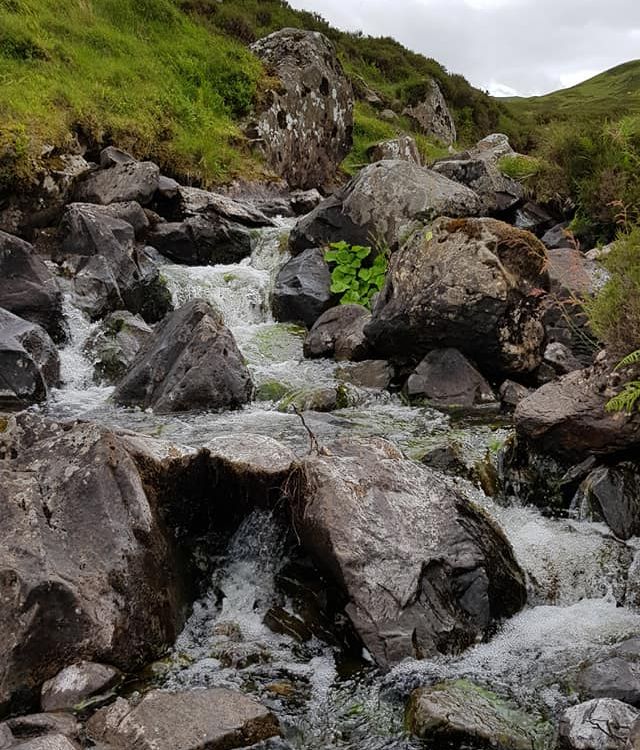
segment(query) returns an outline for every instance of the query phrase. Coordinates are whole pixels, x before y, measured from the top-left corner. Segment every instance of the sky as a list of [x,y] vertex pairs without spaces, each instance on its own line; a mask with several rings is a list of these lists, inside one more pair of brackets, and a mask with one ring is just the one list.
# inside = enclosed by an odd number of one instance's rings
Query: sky
[[288,0],[293,7],[318,12],[334,26],[375,36],[392,36],[409,48],[438,60],[452,73],[461,73],[474,85],[495,95],[536,95],[571,86],[620,63],[640,58],[640,0]]

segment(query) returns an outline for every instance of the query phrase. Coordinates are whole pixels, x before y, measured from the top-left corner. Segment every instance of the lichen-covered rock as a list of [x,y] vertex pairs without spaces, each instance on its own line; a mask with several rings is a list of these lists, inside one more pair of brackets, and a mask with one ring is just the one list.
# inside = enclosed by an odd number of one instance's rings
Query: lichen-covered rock
[[432,348],[455,347],[477,362],[484,373],[519,373],[533,371],[541,362],[544,337],[539,287],[544,284],[545,248],[533,235],[492,219],[470,219],[452,220],[443,218],[433,224],[430,229],[415,234],[401,250],[392,257],[386,282],[374,306],[372,319],[364,331],[376,355],[398,359],[421,358]]
[[422,162],[416,142],[410,135],[403,135],[394,139],[383,141],[369,148],[367,154],[371,162],[375,162],[383,160],[402,160],[411,162],[420,166]]
[[311,248],[288,261],[277,274],[272,295],[272,308],[275,319],[282,322],[300,323],[310,328],[322,314],[334,304],[334,296],[331,291],[331,274],[321,248]]
[[353,94],[350,82],[344,73],[333,44],[321,33],[287,28],[276,32],[253,44],[251,50],[279,80],[279,85],[271,89],[265,98],[266,104],[256,113],[255,122],[250,125],[247,132],[276,173],[284,177],[292,188],[318,188],[332,181],[339,165],[351,149],[353,124]]
[[552,746],[553,730],[551,725],[539,718],[529,715],[503,700],[493,693],[465,680],[418,689],[414,692],[407,707],[407,723],[412,733],[431,742],[454,743],[464,746],[468,743],[473,747],[478,743],[502,750],[546,750]]
[[47,400],[49,388],[60,384],[60,363],[57,350],[52,340],[44,329],[5,310],[0,307],[0,407],[7,409],[18,409]]
[[155,330],[153,336],[139,352],[129,371],[118,385],[113,395],[115,401],[124,405],[150,407],[159,413],[206,409],[235,408],[249,402],[253,391],[252,379],[232,334],[224,324],[222,316],[203,300],[195,299],[169,315]]
[[331,444],[324,453],[307,457],[299,463],[293,507],[295,525],[302,543],[318,565],[332,575],[350,600],[345,609],[367,649],[379,665],[387,667],[409,657],[422,658],[461,650],[487,633],[495,619],[512,615],[522,607],[526,598],[524,578],[506,538],[487,515],[449,487],[443,478],[416,463],[405,459],[391,443],[376,438],[368,440],[344,440]]
[[13,540],[0,548],[0,636],[3,646],[0,655],[0,711],[32,704],[43,682],[69,664],[82,659],[103,661],[130,672],[162,653],[173,641],[182,616],[182,591],[177,581],[177,563],[137,467],[120,439],[104,428],[88,423],[55,423],[24,412],[9,423],[9,429],[0,434],[0,537]]
[[521,183],[504,175],[499,167],[500,159],[506,156],[515,156],[505,135],[495,134],[482,140],[471,150],[440,160],[432,168],[439,173],[474,190],[480,199],[483,213],[491,213],[508,209],[520,201],[525,194]]
[[370,245],[373,237],[395,250],[403,241],[417,222],[428,222],[440,216],[463,217],[477,215],[480,211],[479,199],[472,190],[433,171],[403,160],[385,160],[364,167],[345,187],[321,203],[310,213],[298,221],[291,234],[290,246],[294,255],[310,247],[322,247],[333,242],[344,240],[351,244]]
[[30,244],[5,232],[0,232],[0,307],[44,328],[55,341],[62,341],[65,337],[65,325],[62,310],[62,296],[54,277]]
[[125,375],[135,359],[140,349],[154,333],[141,317],[126,311],[117,311],[107,316],[102,322],[99,329],[91,336],[85,345],[85,351],[90,357],[94,364],[95,376],[98,381],[102,380],[114,384]]
[[41,690],[41,706],[44,711],[59,711],[65,709],[72,709],[86,699],[97,694],[105,692],[119,681],[122,676],[121,671],[112,666],[86,661],[81,661],[66,667],[54,677],[44,683]]
[[219,688],[204,690],[192,690],[173,693],[156,690],[147,693],[137,705],[120,698],[111,706],[97,712],[88,723],[87,733],[93,740],[106,742],[114,750],[224,750],[243,748],[279,734],[278,721],[265,707],[240,692]]
[[105,205],[124,202],[134,201],[142,205],[150,203],[158,187],[160,175],[159,167],[151,162],[127,161],[116,163],[109,167],[96,170],[83,176],[76,186],[74,194],[74,199],[79,202],[93,203]]
[[436,138],[446,145],[454,143],[457,136],[455,124],[439,86],[432,78],[428,83],[428,89],[425,93],[423,100],[412,106],[405,108],[403,114],[411,118],[422,132]]
[[632,726],[640,716],[638,710],[618,700],[606,699],[595,699],[566,709],[561,718],[559,728],[559,747],[568,750],[627,750]]
[[364,328],[371,318],[370,312],[363,306],[355,304],[336,305],[318,318],[305,339],[303,349],[305,357],[312,358],[333,358],[339,361],[344,360],[358,360],[367,359],[369,352],[369,346],[364,334]]

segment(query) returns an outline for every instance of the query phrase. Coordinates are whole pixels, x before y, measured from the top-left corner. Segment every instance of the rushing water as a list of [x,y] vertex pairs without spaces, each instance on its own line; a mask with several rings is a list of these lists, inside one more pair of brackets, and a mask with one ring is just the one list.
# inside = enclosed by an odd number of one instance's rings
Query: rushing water
[[[529,607],[502,625],[490,641],[457,656],[406,662],[384,676],[362,654],[346,669],[339,649],[314,637],[303,643],[290,635],[274,633],[263,621],[274,603],[290,612],[293,605],[277,585],[278,575],[289,562],[286,532],[277,519],[262,511],[250,515],[236,532],[203,600],[198,601],[168,660],[153,667],[154,682],[167,687],[232,686],[255,695],[278,714],[291,746],[302,749],[397,750],[423,746],[403,735],[403,703],[411,688],[444,679],[468,677],[533,711],[551,716],[576,699],[570,686],[580,664],[640,630],[640,616],[628,603],[638,601],[640,563],[632,564],[635,550],[613,538],[604,526],[582,521],[545,518],[536,509],[521,507],[515,497],[508,507],[496,504],[466,480],[446,478],[496,518],[510,540],[529,583]],[[54,393],[47,410],[51,416],[93,419],[196,447],[221,434],[244,432],[273,436],[301,454],[308,449],[308,436],[298,417],[277,403],[283,393],[301,393],[318,387],[336,387],[336,364],[325,360],[305,361],[302,354],[303,330],[273,322],[269,300],[275,274],[288,257],[282,250],[283,226],[256,233],[253,256],[239,264],[200,268],[163,264],[162,270],[177,306],[194,297],[206,298],[222,312],[247,361],[262,400],[235,412],[166,415],[115,406],[109,399],[113,389],[93,382],[93,366],[84,353],[84,343],[94,328],[67,298],[67,313],[73,340],[62,352],[63,387]],[[349,392],[351,406],[328,414],[308,412],[305,419],[321,443],[342,434],[381,435],[397,443],[409,456],[418,457],[428,449],[455,440],[470,466],[494,453],[509,433],[499,426],[456,423],[438,411],[408,407],[395,397],[353,388]]]

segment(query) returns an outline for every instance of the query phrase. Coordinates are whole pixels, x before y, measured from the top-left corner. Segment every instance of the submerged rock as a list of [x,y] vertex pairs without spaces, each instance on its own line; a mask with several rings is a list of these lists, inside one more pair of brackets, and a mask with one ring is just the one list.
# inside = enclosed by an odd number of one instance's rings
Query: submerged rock
[[351,244],[370,245],[373,237],[393,250],[398,248],[417,222],[428,222],[442,215],[456,217],[477,215],[480,210],[478,198],[472,190],[435,172],[403,160],[385,160],[365,167],[342,189],[321,203],[310,213],[298,221],[290,236],[290,246],[294,255],[310,247],[320,247],[343,240]]
[[559,747],[569,750],[627,750],[632,725],[640,717],[640,713],[632,707],[618,700],[601,699],[589,701],[567,709],[561,717],[559,729]]
[[539,286],[544,283],[545,249],[533,235],[492,219],[470,219],[454,220],[442,218],[428,229],[416,234],[392,258],[386,282],[374,306],[372,320],[364,329],[374,354],[399,360],[418,359],[433,348],[452,347],[458,349],[478,363],[484,373],[520,373],[533,371],[541,363],[544,338]]
[[331,275],[322,249],[315,248],[307,250],[287,262],[279,271],[275,281],[272,298],[272,308],[275,319],[282,322],[300,323],[310,328],[322,314],[334,304],[334,296],[331,291]]
[[88,698],[97,694],[105,692],[120,680],[122,673],[113,666],[86,661],[82,661],[65,668],[54,677],[43,684],[41,692],[41,706],[44,711],[58,711],[62,709],[71,709]]
[[487,633],[495,619],[512,615],[522,607],[526,598],[524,577],[503,534],[482,511],[451,489],[443,478],[416,463],[405,459],[392,444],[380,439],[337,441],[322,454],[309,456],[299,463],[296,482],[298,490],[293,502],[294,521],[302,543],[321,568],[332,574],[350,600],[345,610],[376,663],[386,668],[408,657],[419,658],[460,651]]
[[115,401],[124,405],[150,407],[159,413],[206,409],[235,408],[249,402],[253,391],[251,377],[232,334],[224,324],[222,316],[204,300],[194,299],[168,316],[155,330],[152,337],[139,352],[129,371],[118,385],[113,395]]
[[252,45],[251,50],[278,79],[278,85],[270,89],[247,132],[255,145],[264,155],[274,171],[286,179],[291,187],[304,189],[319,188],[333,181],[339,165],[351,150],[353,125],[353,94],[351,85],[343,70],[332,42],[321,33],[299,29],[285,28],[271,34]]
[[338,361],[347,360],[358,360],[367,359],[369,352],[369,346],[364,334],[364,328],[371,318],[369,311],[364,306],[353,304],[346,304],[333,307],[321,315],[315,322],[304,342],[303,348],[305,357],[312,358],[331,357]]
[[174,693],[153,690],[145,695],[137,705],[120,698],[111,706],[97,712],[87,724],[87,733],[93,740],[106,742],[114,750],[231,750],[244,747],[279,734],[278,721],[265,707],[240,692],[219,688],[205,690],[199,689]]

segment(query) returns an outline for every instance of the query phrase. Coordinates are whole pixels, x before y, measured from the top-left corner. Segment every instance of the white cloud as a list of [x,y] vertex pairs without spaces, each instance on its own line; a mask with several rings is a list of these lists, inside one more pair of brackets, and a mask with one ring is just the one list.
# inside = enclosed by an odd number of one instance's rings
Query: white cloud
[[593,69],[589,70],[583,70],[560,74],[559,78],[563,88],[568,88],[576,85],[598,74],[600,71]]

